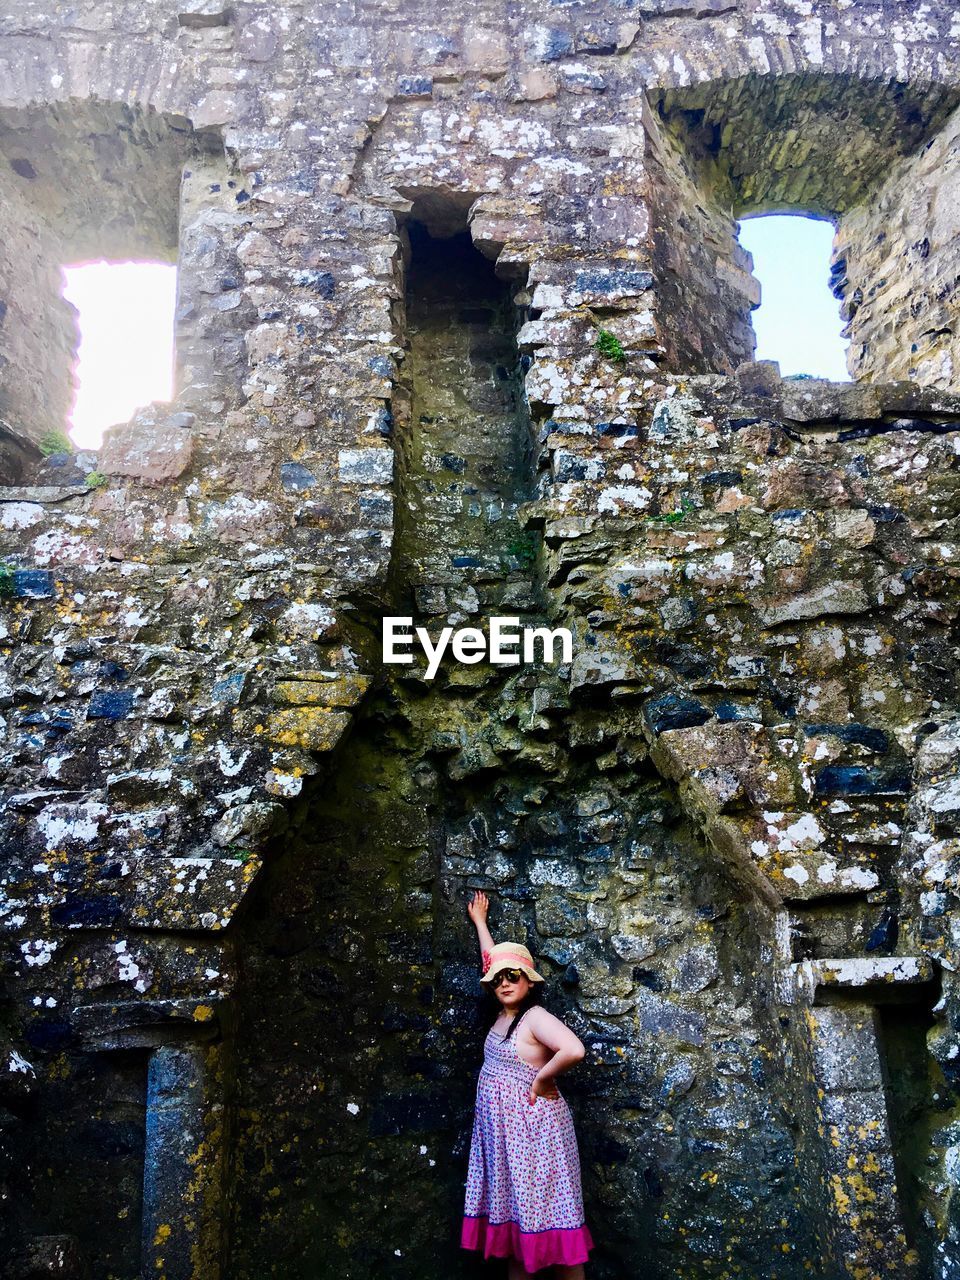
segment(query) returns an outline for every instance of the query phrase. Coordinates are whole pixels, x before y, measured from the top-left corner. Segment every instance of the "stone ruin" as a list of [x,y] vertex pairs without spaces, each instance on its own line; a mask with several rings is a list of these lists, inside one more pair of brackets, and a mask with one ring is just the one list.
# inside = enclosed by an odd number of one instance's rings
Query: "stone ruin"
[[[960,20],[950,0],[577,0],[449,5],[413,0],[253,4],[9,0],[0,19],[0,580],[3,992],[0,1014],[0,1267],[5,1278],[220,1280],[480,1276],[488,1272],[456,1248],[474,1085],[484,1027],[466,899],[476,886],[495,898],[494,934],[525,936],[549,978],[552,1006],[589,1046],[567,1089],[578,1121],[596,1280],[956,1280],[960,1275],[960,833],[960,697],[957,693],[960,199]],[[176,397],[111,430],[98,455],[42,455],[37,444],[65,421],[77,335],[58,269],[96,256],[177,262]],[[779,210],[812,212],[836,224],[833,283],[849,328],[851,384],[790,379],[752,360],[757,285],[735,235],[740,215]],[[380,661],[380,619],[399,612],[430,628],[506,615],[574,631],[575,659],[560,668],[446,664],[437,680]]]

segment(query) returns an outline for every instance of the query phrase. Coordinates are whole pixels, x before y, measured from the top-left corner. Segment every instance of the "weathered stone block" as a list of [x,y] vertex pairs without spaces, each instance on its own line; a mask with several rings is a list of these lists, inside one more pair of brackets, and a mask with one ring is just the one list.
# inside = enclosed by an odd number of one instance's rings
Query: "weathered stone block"
[[251,841],[257,843],[281,825],[285,818],[285,810],[281,804],[259,802],[257,803],[235,806],[227,810],[212,830],[212,839],[222,847],[228,847],[236,843]]
[[368,448],[364,449],[339,450],[339,476],[342,483],[351,484],[390,484],[393,475],[394,455],[391,449]]
[[277,699],[295,706],[352,707],[359,702],[370,683],[370,677],[354,676],[345,676],[332,680],[313,680],[305,677],[295,680],[279,681],[274,688]]
[[665,1073],[658,1097],[661,1106],[669,1108],[672,1103],[689,1093],[696,1081],[697,1075],[694,1065],[689,1058],[683,1057],[673,1064]]
[[30,569],[14,570],[12,577],[14,594],[19,598],[30,599],[50,598],[56,595],[53,573],[48,570]]
[[676,962],[676,990],[685,993],[696,993],[711,985],[717,979],[719,972],[718,958],[715,946],[710,943],[704,943],[692,948],[681,955]]
[[99,467],[105,474],[131,477],[148,484],[160,484],[175,480],[189,468],[193,454],[193,435],[168,422],[150,425],[135,419],[133,423],[112,429],[105,437],[99,456]]
[[99,690],[93,694],[88,705],[87,714],[88,719],[120,720],[128,716],[132,713],[136,695],[130,690]]
[[352,720],[349,714],[320,707],[307,706],[273,713],[267,719],[267,733],[271,740],[285,746],[299,747],[318,752],[330,751],[337,745]]
[[36,1236],[27,1245],[19,1274],[32,1280],[39,1280],[43,1277],[58,1277],[62,1280],[82,1280],[86,1272],[79,1242],[75,1236],[64,1234]]
[[636,678],[636,673],[632,664],[628,659],[612,650],[595,649],[583,650],[575,655],[571,670],[570,686],[571,690],[607,687],[626,683]]
[[648,701],[644,706],[644,717],[655,735],[705,724],[711,718],[712,712],[704,704],[693,698],[684,698],[675,694],[666,694],[659,698]]
[[535,911],[537,928],[541,935],[546,937],[559,936],[563,937],[581,935],[587,929],[587,917],[585,904],[571,900],[560,894],[546,892],[538,895]]
[[636,1007],[639,1024],[644,1031],[695,1046],[704,1044],[706,1020],[703,1014],[695,1010],[684,1009],[679,1005],[640,987]]
[[431,98],[433,91],[433,81],[431,77],[425,76],[404,76],[397,81],[397,96],[405,98]]
[[908,771],[901,769],[886,769],[870,766],[829,766],[822,769],[815,775],[814,786],[816,795],[904,795],[910,793],[911,779]]
[[181,27],[199,28],[225,25],[229,20],[229,6],[223,4],[221,0],[182,0],[178,7],[177,19]]
[[281,482],[284,489],[299,492],[310,489],[316,486],[318,482],[317,477],[307,468],[296,462],[287,462],[282,464],[280,470]]
[[794,597],[781,603],[764,607],[760,612],[761,623],[766,627],[772,627],[787,622],[838,614],[856,614],[868,612],[871,600],[863,587],[856,583],[848,582],[831,584]]
[[874,1012],[868,1005],[845,1008],[837,1006],[811,1010],[808,1015],[812,1030],[812,1045],[816,1078],[823,1088],[829,1091],[859,1091],[880,1089],[883,1082],[877,1042],[877,1029]]

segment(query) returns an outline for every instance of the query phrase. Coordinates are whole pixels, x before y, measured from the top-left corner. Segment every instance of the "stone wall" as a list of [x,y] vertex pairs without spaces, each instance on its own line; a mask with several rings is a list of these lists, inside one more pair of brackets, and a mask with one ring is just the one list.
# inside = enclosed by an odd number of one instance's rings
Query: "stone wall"
[[667,367],[695,372],[731,372],[744,362],[753,359],[756,342],[749,314],[760,301],[760,287],[751,273],[752,259],[737,243],[732,201],[728,199],[723,173],[715,158],[696,146],[675,119],[650,111],[644,120],[650,146],[656,213],[654,260],[660,298],[660,330]]
[[[455,1246],[482,1020],[465,901],[475,886],[495,896],[494,933],[524,933],[550,978],[550,999],[590,1049],[568,1086],[580,1129],[597,1277],[952,1277],[957,1273],[955,944],[957,399],[946,362],[901,365],[878,301],[860,319],[872,352],[852,386],[790,381],[749,360],[755,285],[733,235],[740,213],[799,208],[837,220],[850,271],[877,272],[876,222],[913,227],[922,200],[888,180],[900,162],[935,184],[931,155],[944,155],[936,269],[947,272],[950,113],[959,101],[956,22],[947,4],[730,2],[531,6],[221,5],[79,5],[52,15],[18,3],[0,19],[4,156],[36,170],[4,188],[8,245],[35,243],[2,267],[24,298],[43,274],[37,322],[61,332],[52,253],[178,254],[177,397],[112,430],[97,455],[57,455],[26,473],[41,411],[62,420],[70,344],[44,337],[36,348],[50,376],[35,380],[24,328],[7,335],[11,483],[0,491],[4,957],[0,1211],[10,1277],[444,1276],[478,1269]],[[503,612],[575,631],[575,660],[559,668],[444,667],[437,681],[379,660],[380,617],[398,611],[431,628]],[[897,297],[927,325],[929,280],[912,260]],[[596,348],[599,327],[618,338],[623,359]]]
[[834,253],[834,286],[851,341],[850,358],[862,377],[909,379],[947,388],[956,386],[956,286],[960,248],[956,209],[960,116],[956,112],[941,132],[919,154],[899,163],[872,200],[857,207],[844,219]]
[[[1,359],[4,376],[0,413],[8,450],[13,454],[3,476],[6,483],[23,478],[26,457],[33,464],[39,454],[28,448],[55,427],[61,431],[72,402],[71,366],[78,339],[76,324],[70,305],[61,297],[62,282],[52,257],[49,236],[21,189],[30,180],[17,176],[14,164],[29,165],[27,161],[16,156],[7,161],[12,178],[4,184],[0,222],[4,229],[0,276],[3,304],[0,325]],[[43,299],[48,305],[37,305]]]

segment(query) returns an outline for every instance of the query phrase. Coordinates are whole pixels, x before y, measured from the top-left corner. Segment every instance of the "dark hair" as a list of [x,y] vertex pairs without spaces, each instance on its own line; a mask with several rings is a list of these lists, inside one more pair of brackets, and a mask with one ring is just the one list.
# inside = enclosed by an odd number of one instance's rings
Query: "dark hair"
[[[518,1024],[521,1017],[529,1008],[543,1004],[543,991],[544,983],[530,983],[530,988],[519,1004],[517,1015],[512,1019],[504,1036],[504,1040],[510,1037]],[[488,998],[492,1005],[496,1006],[490,1023],[494,1023],[503,1009],[493,992],[488,991]]]

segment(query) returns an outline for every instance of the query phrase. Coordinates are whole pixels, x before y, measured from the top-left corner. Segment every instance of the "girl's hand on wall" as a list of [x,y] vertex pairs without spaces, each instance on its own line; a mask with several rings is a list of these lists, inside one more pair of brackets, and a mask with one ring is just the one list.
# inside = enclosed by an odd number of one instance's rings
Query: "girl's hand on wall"
[[485,924],[489,909],[489,901],[486,895],[481,891],[477,891],[470,902],[467,907],[467,913],[475,925]]

